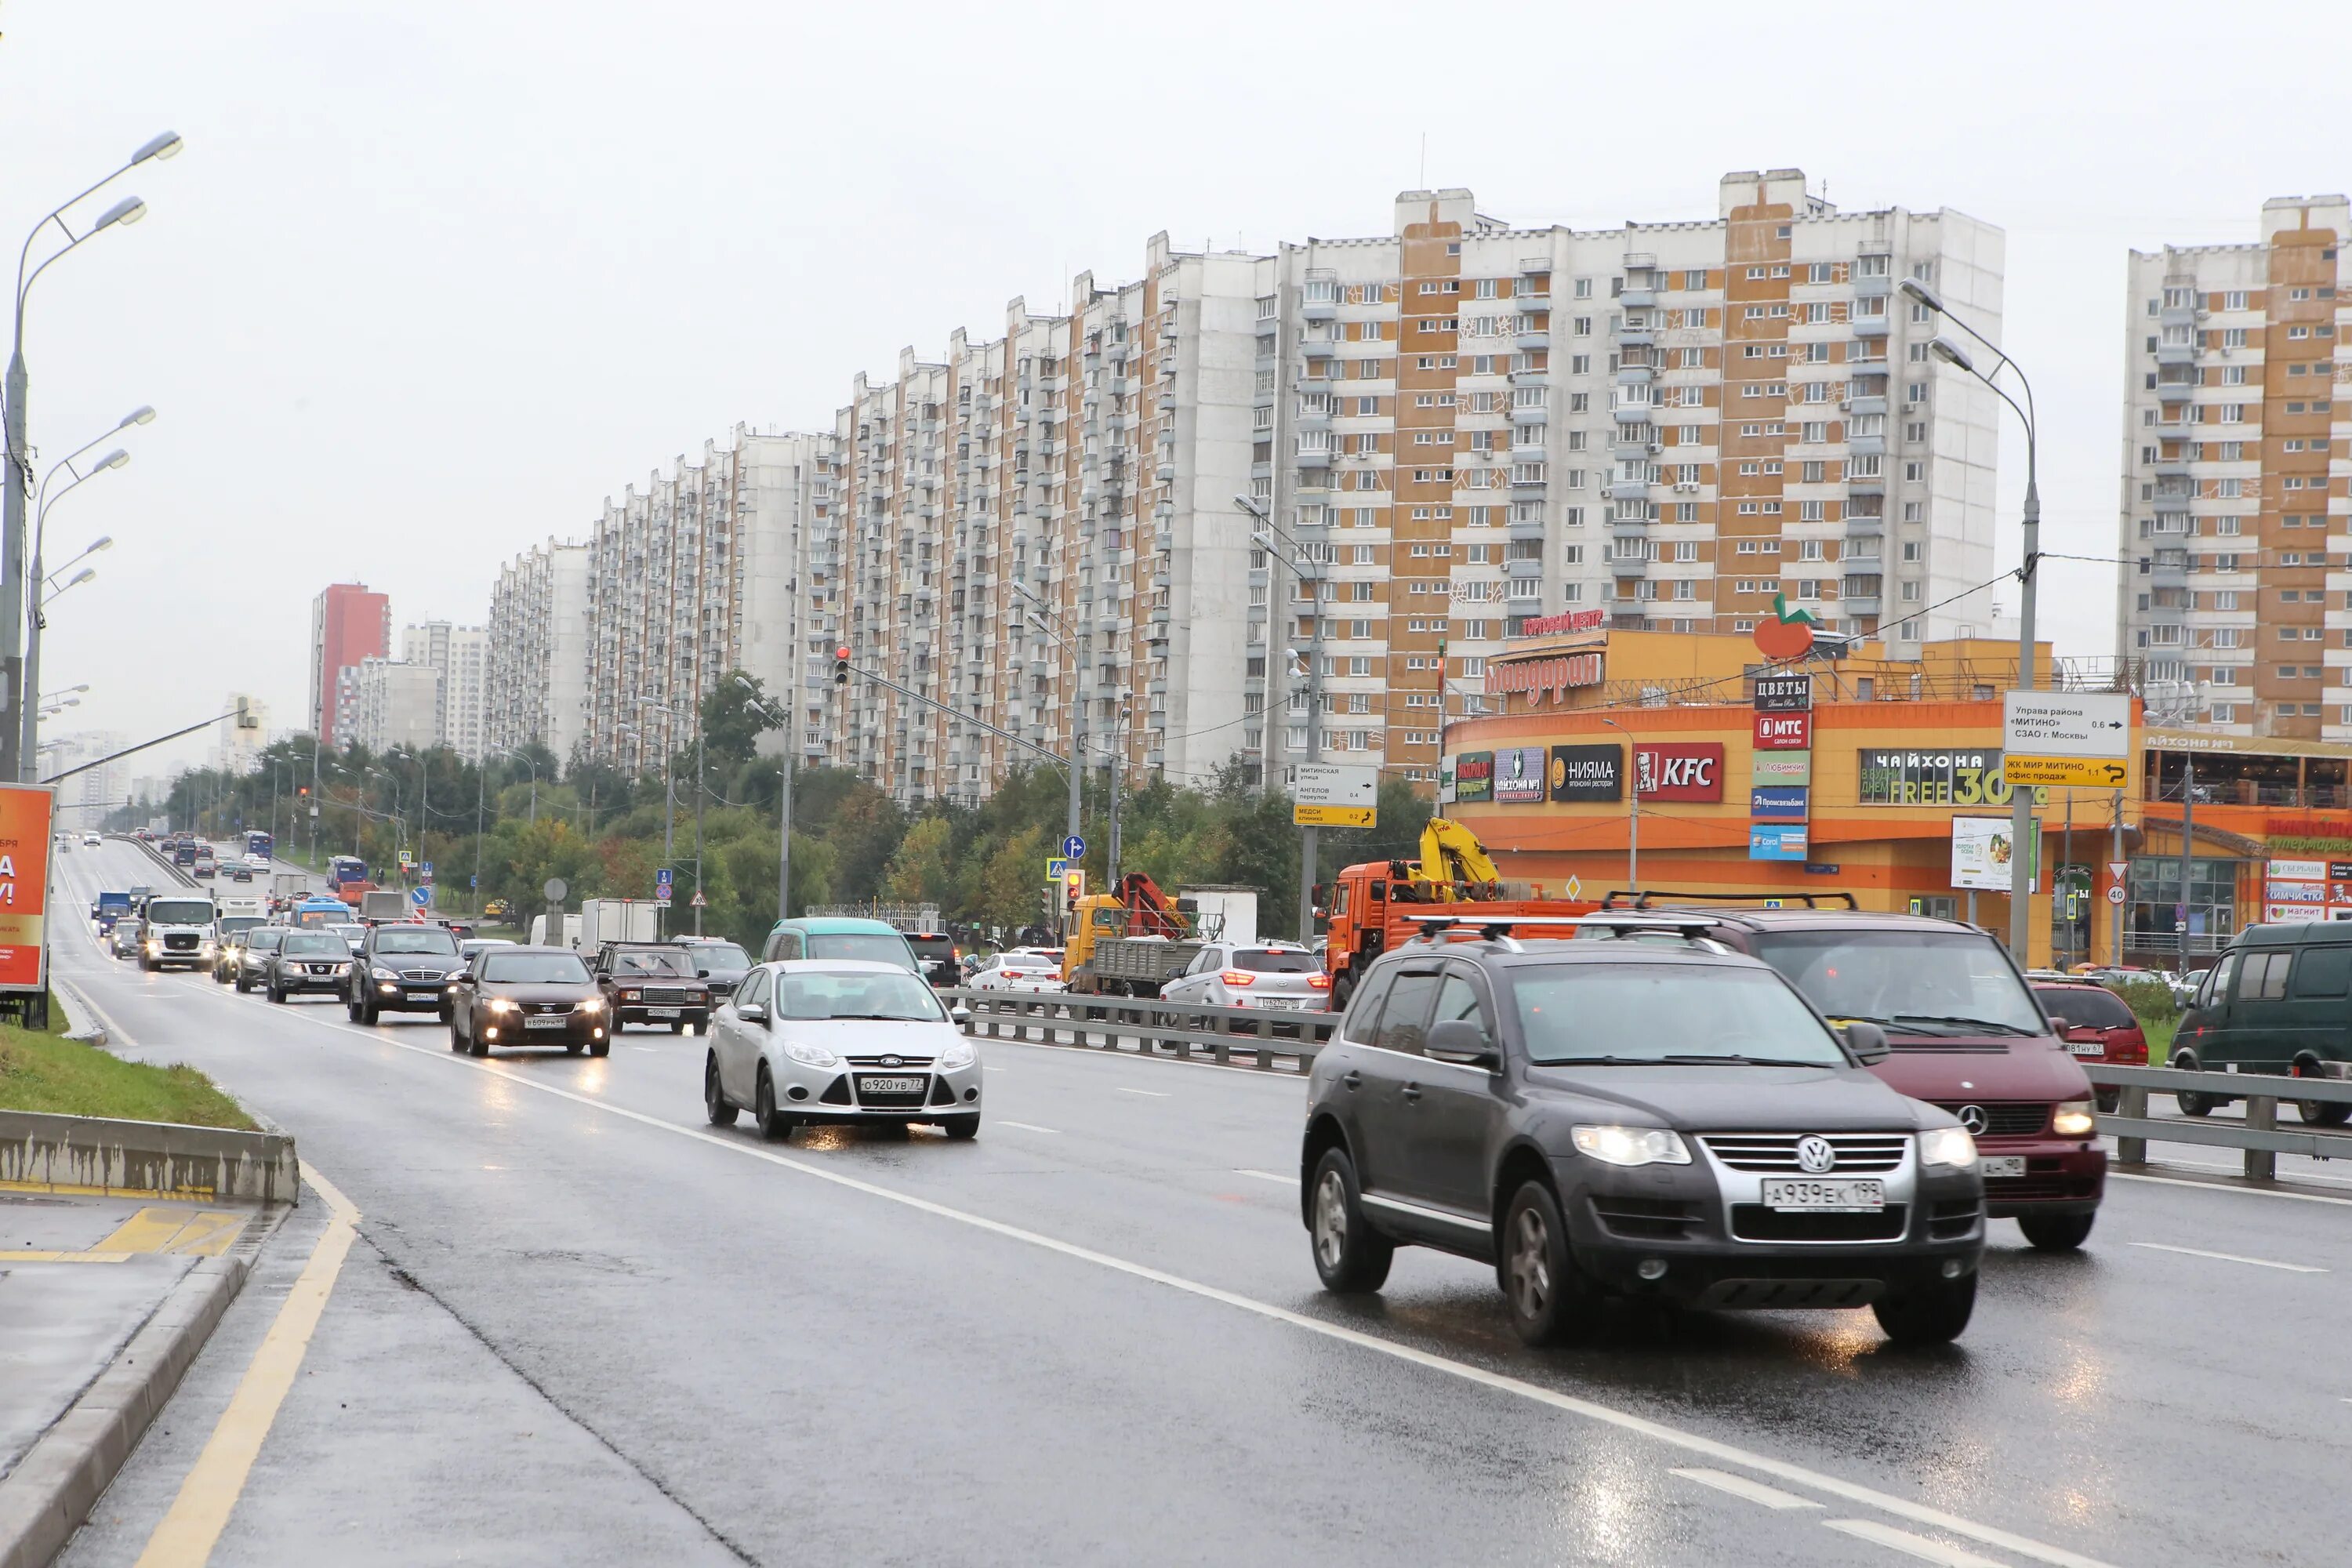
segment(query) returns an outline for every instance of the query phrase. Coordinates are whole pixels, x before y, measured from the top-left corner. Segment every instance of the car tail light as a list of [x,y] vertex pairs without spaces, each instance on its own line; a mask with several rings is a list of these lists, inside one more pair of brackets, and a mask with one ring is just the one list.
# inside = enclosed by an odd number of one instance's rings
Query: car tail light
[[1236,986],[1247,986],[1254,984],[1255,976],[1253,973],[1229,969],[1221,973],[1220,979],[1224,984]]
[[1331,984],[1330,977],[1327,974],[1318,973],[1310,977],[1308,983],[1310,989],[1318,991],[1329,991]]

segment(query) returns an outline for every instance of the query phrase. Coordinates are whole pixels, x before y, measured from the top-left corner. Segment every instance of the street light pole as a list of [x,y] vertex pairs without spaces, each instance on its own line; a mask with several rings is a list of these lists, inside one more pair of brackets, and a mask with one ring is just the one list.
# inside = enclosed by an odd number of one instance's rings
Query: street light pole
[[[2021,523],[2021,598],[2017,689],[2030,691],[2035,688],[2036,627],[2040,511],[2038,489],[2038,431],[2030,381],[2012,358],[1947,307],[1934,289],[1918,279],[1906,279],[1901,287],[1907,297],[1949,321],[2000,358],[1990,374],[1978,368],[1964,350],[1946,337],[1937,336],[1929,346],[1936,356],[1977,377],[2004,401],[2021,420],[2027,437],[2027,479]],[[2025,879],[2021,884],[2012,865],[2010,944],[2013,959],[2021,966],[2031,963],[2034,879],[2040,866],[2042,845],[2033,828],[2032,787],[2011,787],[2011,842],[2025,858]],[[1992,380],[2003,366],[2015,372],[2026,396],[2021,405]]]
[[789,713],[782,717],[757,700],[757,689],[746,676],[737,676],[738,684],[754,695],[746,698],[746,705],[784,731],[784,749],[780,763],[780,796],[779,817],[780,846],[777,918],[780,922],[789,918],[790,858],[793,780],[796,738]]
[[[183,149],[183,141],[175,132],[164,132],[138,148],[128,162],[47,214],[26,236],[12,300],[12,347],[5,378],[5,413],[0,415],[0,433],[5,433],[5,472],[0,472],[0,692],[15,722],[0,725],[0,778],[30,780],[37,770],[23,739],[23,713],[31,704],[22,658],[26,607],[26,500],[31,481],[31,456],[27,428],[28,374],[24,356],[25,309],[33,285],[49,266],[104,229],[143,217],[146,205],[134,195],[115,204],[78,237],[64,221],[63,213],[133,167],[153,158],[171,158]],[[43,229],[54,223],[68,241],[27,273],[31,248]]]
[[[98,475],[125,467],[131,458],[127,449],[117,448],[85,474],[79,474],[54,498],[47,497],[47,478],[43,484],[44,496],[37,510],[29,584],[31,604],[29,624],[24,637],[23,690],[29,695],[39,691],[42,635],[46,627],[45,600],[96,574],[89,568],[52,593],[47,593],[47,574],[43,563],[47,510]],[[36,702],[25,703],[20,742],[28,778],[37,771],[32,762],[37,744]],[[105,536],[58,570],[60,574],[89,555],[111,546],[111,536]],[[140,420],[136,414],[123,421],[124,426]],[[153,416],[152,408],[142,411],[150,421]]]
[[1629,891],[1637,895],[1641,892],[1638,868],[1638,804],[1640,775],[1635,742],[1630,731],[1621,723],[1603,715],[1601,721],[1625,736],[1627,748],[1624,768],[1625,790],[1628,805],[1629,852],[1628,866]]
[[[1066,837],[1082,837],[1082,795],[1085,714],[1084,680],[1085,671],[1083,655],[1076,642],[1057,635],[1055,638],[1069,655],[1072,670],[1071,699],[1071,737]],[[1042,630],[1052,631],[1045,618],[1049,614],[1040,597],[1027,584],[1015,579],[1012,586],[1030,604],[1032,622]],[[1066,940],[1069,933],[1069,918],[1066,910],[1062,922]]]
[[[1234,496],[1235,503],[1249,513],[1263,531],[1255,536],[1265,543],[1270,556],[1277,538],[1290,548],[1294,575],[1309,607],[1311,617],[1307,657],[1307,725],[1305,761],[1311,764],[1320,761],[1324,627],[1323,599],[1328,574],[1328,563],[1310,556],[1305,547],[1248,498]],[[1298,891],[1298,941],[1312,942],[1314,928],[1314,890],[1319,860],[1318,827],[1310,824],[1302,826],[1300,886]],[[1286,655],[1295,657],[1295,648],[1286,647]]]

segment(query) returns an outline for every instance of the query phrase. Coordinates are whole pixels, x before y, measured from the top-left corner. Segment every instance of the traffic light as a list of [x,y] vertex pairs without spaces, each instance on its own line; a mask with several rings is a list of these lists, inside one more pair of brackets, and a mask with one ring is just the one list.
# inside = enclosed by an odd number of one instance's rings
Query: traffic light
[[849,679],[851,649],[847,645],[836,647],[836,655],[834,668],[834,681],[836,686],[845,686]]

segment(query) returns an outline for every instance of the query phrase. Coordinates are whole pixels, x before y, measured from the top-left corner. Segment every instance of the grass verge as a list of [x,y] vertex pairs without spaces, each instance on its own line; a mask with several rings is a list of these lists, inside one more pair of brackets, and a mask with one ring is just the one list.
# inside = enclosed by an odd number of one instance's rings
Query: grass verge
[[[36,1033],[0,1024],[0,1109],[174,1123],[252,1131],[257,1124],[203,1073],[184,1064],[163,1067],[124,1061],[99,1048],[63,1038],[55,1033]],[[61,1017],[63,1009],[52,1008],[52,1017]]]
[[2178,1019],[2150,1019],[2144,1017],[2138,1020],[2148,1048],[2148,1066],[2160,1067],[2165,1065],[2177,1026]]

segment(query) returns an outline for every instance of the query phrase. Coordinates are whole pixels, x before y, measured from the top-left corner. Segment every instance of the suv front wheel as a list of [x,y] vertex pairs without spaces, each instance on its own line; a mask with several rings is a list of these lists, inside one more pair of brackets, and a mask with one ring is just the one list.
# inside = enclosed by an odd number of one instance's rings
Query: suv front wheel
[[1340,1295],[1377,1291],[1387,1279],[1393,1258],[1394,1244],[1373,1230],[1361,1209],[1358,1180],[1347,1151],[1335,1146],[1326,1152],[1317,1164],[1311,1192],[1310,1226],[1315,1263],[1324,1288]]
[[1958,1279],[1921,1280],[1898,1292],[1883,1296],[1873,1303],[1873,1310],[1885,1332],[1897,1344],[1930,1344],[1948,1342],[1958,1338],[1971,1318],[1978,1277],[1973,1270]]
[[1528,1346],[1557,1344],[1580,1336],[1589,1329],[1594,1307],[1594,1290],[1574,1260],[1559,1203],[1545,1183],[1531,1180],[1522,1184],[1507,1210],[1502,1234],[1499,1275],[1516,1333]]

